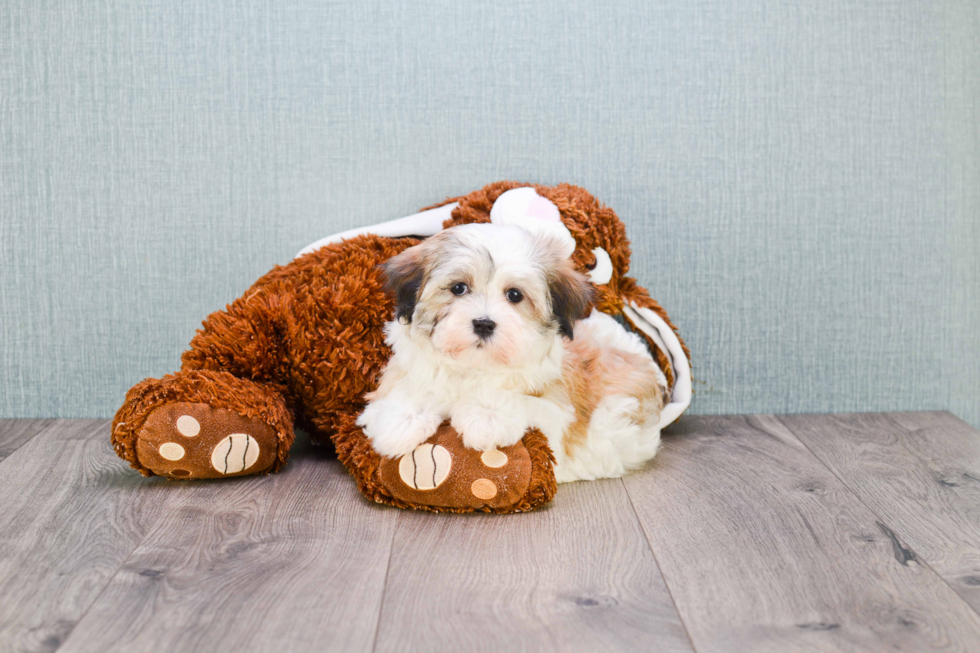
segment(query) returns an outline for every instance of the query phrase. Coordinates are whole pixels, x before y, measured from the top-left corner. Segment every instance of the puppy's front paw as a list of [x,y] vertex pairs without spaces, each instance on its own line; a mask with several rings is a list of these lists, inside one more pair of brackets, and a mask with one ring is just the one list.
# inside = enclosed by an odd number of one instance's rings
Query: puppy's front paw
[[438,414],[401,401],[381,399],[370,403],[356,421],[362,427],[376,451],[384,457],[395,458],[408,454],[434,434],[443,420]]
[[452,410],[451,423],[456,431],[461,434],[464,446],[471,449],[485,451],[513,445],[520,441],[528,427],[527,422],[518,415],[475,405],[461,405]]

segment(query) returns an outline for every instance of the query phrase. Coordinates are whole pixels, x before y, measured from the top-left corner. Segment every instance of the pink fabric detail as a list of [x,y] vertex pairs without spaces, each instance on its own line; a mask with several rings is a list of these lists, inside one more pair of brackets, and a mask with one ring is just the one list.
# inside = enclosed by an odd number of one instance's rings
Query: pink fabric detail
[[556,206],[551,202],[545,198],[538,196],[529,205],[527,211],[527,215],[548,222],[560,222],[560,214]]

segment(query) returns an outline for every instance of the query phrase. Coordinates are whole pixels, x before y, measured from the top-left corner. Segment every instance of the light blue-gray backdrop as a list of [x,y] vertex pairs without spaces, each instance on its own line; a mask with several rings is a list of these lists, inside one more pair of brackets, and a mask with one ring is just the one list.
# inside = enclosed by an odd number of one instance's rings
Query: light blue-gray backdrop
[[0,416],[111,416],[132,383],[172,371],[199,322],[309,242],[335,231],[395,217],[501,178],[581,184],[619,212],[634,243],[633,273],[669,311],[693,350],[696,395],[692,411],[702,413],[947,409],[980,425],[980,4],[972,0],[735,0],[466,2],[156,1],[6,0],[0,14]]

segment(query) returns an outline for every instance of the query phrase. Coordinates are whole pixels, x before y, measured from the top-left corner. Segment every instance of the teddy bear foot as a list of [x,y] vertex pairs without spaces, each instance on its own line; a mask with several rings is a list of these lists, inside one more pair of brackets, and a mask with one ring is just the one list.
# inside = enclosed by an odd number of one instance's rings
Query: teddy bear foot
[[549,452],[541,434],[532,432],[515,445],[483,452],[465,447],[459,434],[450,424],[444,422],[435,434],[411,453],[399,458],[383,458],[377,470],[377,481],[390,495],[395,505],[438,511],[467,512],[471,511],[514,512],[529,510],[549,501],[555,490]]
[[146,476],[158,475],[170,478],[193,479],[216,478],[278,471],[285,464],[294,436],[291,416],[282,397],[273,388],[223,372],[194,370],[179,372],[160,379],[147,379],[133,387],[115,417],[112,427],[112,442],[117,454]]
[[141,464],[157,475],[173,478],[187,479],[218,478],[269,472],[276,460],[278,443],[275,430],[263,421],[243,416],[231,410],[214,408],[204,403],[178,402],[164,405],[151,412],[137,436],[136,453]]

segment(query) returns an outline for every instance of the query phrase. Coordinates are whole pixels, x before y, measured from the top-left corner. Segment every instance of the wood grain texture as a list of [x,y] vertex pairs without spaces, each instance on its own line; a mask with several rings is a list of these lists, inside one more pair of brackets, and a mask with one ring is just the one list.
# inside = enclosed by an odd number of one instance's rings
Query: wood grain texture
[[976,610],[980,612],[980,432],[948,413],[924,413],[862,414],[831,416],[783,416],[779,418],[800,440],[905,541]]
[[899,414],[872,416],[686,417],[666,436],[662,454],[644,470],[619,480],[564,485],[550,508],[526,515],[432,515],[377,507],[364,501],[337,461],[300,440],[291,464],[279,475],[208,482],[171,482],[140,477],[111,453],[106,423],[80,420],[35,424],[0,422],[0,443],[24,441],[0,466],[0,651],[245,651],[534,650],[779,651],[978,650],[980,617],[971,607],[979,503],[978,432],[948,414]]
[[113,454],[109,444],[108,421],[60,420],[35,436],[0,463],[0,651],[54,651],[111,579],[118,568],[154,524],[167,498],[163,481],[143,479]]
[[881,521],[826,468],[774,417],[686,417],[665,440],[662,453],[644,470],[623,479],[679,611],[699,653],[712,651],[881,650],[948,650],[975,651],[980,638],[980,617],[897,536],[892,525]]
[[379,507],[364,500],[337,460],[307,450],[306,437],[302,436],[289,466],[277,475],[173,484],[179,497],[124,565],[60,650],[65,652],[92,651],[366,651],[371,649],[379,612],[387,564],[398,511]]
[[395,539],[376,646],[376,651],[506,651],[570,651],[631,650],[692,651],[690,645],[620,480],[563,485],[551,507],[531,514],[499,516],[401,513]]
[[0,462],[7,457],[35,435],[51,424],[54,420],[34,419],[0,419]]

